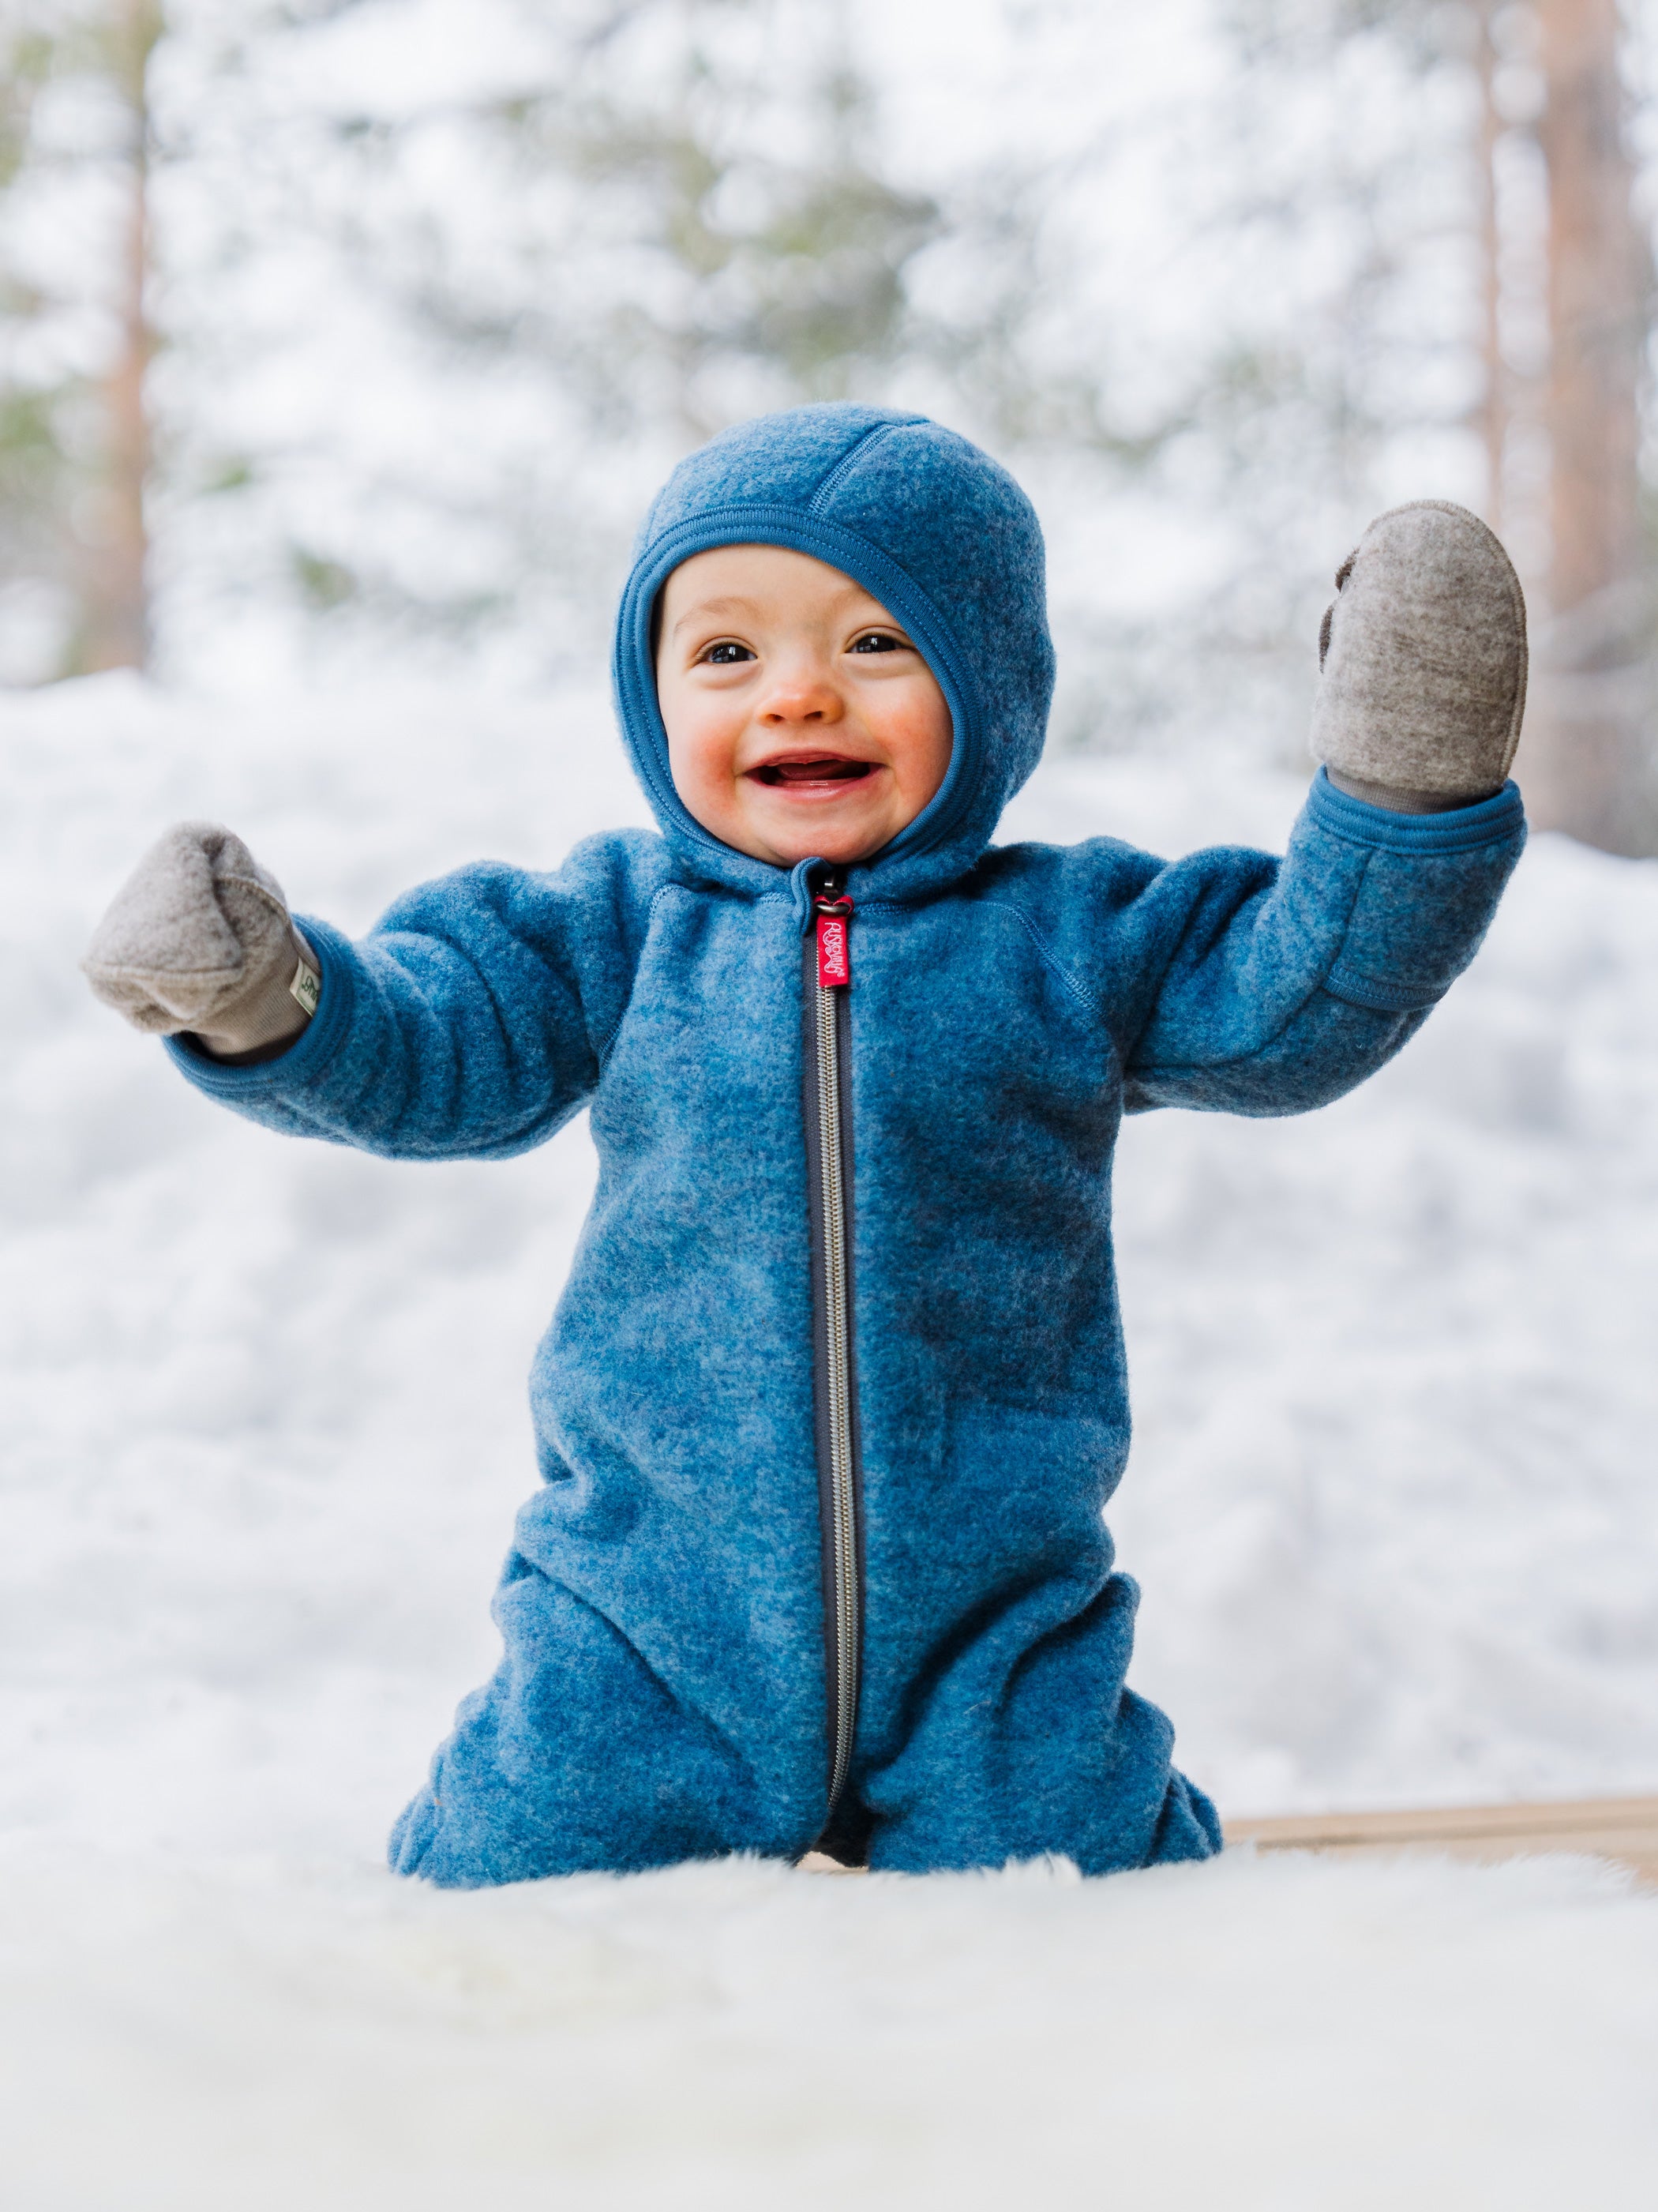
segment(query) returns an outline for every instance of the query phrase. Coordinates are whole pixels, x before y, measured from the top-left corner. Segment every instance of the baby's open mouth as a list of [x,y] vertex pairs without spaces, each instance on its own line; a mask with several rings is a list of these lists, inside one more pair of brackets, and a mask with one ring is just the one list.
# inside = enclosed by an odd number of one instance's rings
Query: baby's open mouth
[[791,756],[761,763],[748,773],[756,780],[768,785],[785,786],[855,781],[867,777],[875,772],[877,763],[845,757],[824,754]]

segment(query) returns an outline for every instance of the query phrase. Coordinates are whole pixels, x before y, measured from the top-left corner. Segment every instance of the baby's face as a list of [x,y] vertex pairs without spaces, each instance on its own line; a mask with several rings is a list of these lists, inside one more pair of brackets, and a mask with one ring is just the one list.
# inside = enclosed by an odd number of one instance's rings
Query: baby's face
[[811,856],[847,864],[877,853],[926,807],[943,782],[952,750],[951,717],[937,681],[905,632],[863,587],[829,565],[793,550],[738,544],[692,556],[671,574],[663,592],[656,680],[676,790],[700,824],[739,851],[782,867]]

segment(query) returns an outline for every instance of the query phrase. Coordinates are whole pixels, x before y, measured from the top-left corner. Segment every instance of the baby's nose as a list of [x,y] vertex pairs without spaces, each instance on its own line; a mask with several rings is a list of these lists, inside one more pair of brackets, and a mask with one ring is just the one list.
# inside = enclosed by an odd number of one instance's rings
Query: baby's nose
[[801,725],[819,726],[837,721],[842,717],[842,704],[834,687],[820,682],[798,681],[780,684],[772,690],[759,710],[758,719],[768,726]]

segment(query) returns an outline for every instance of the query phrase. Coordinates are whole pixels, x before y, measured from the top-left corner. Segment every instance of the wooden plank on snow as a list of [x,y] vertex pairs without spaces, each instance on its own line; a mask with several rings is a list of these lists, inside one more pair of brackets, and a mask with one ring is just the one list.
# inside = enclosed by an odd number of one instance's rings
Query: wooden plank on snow
[[1263,1850],[1301,1850],[1324,1852],[1418,1851],[1485,1863],[1549,1852],[1579,1852],[1606,1858],[1631,1868],[1643,1881],[1658,1888],[1658,1796],[1242,1819],[1224,1823],[1228,1844],[1250,1844]]

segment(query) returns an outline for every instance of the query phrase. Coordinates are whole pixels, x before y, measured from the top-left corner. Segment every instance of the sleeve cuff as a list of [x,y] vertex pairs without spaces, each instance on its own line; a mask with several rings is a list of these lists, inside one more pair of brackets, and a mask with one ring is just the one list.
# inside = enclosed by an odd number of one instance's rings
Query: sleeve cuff
[[238,1067],[210,1058],[178,1036],[163,1037],[163,1047],[186,1079],[207,1095],[228,1101],[288,1093],[313,1077],[330,1059],[350,1021],[355,999],[355,963],[347,939],[329,924],[307,915],[293,917],[314,954],[323,979],[319,1009],[288,1050],[273,1060]]
[[1426,816],[1400,813],[1370,804],[1337,789],[1321,764],[1313,782],[1307,805],[1308,815],[1320,827],[1351,842],[1405,853],[1437,854],[1472,849],[1509,839],[1524,826],[1524,810],[1519,787],[1511,780],[1492,796],[1473,805]]

